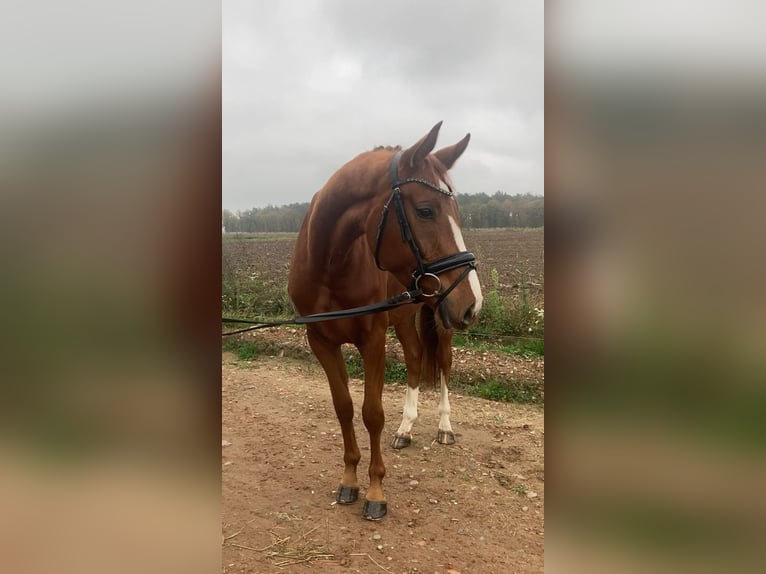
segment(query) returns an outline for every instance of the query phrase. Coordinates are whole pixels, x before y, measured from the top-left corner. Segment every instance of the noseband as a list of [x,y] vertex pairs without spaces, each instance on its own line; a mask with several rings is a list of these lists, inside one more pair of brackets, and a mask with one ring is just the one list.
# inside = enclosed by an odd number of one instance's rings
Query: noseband
[[[418,178],[398,179],[398,162],[403,152],[399,150],[393,157],[389,167],[389,174],[391,182],[392,194],[384,206],[377,232],[375,251],[375,262],[379,269],[385,270],[380,263],[379,256],[382,235],[387,219],[389,208],[392,202],[395,208],[402,236],[402,241],[407,243],[415,258],[417,267],[412,274],[412,281],[408,288],[412,290],[420,290],[419,281],[424,277],[433,277],[438,285],[432,293],[422,293],[422,297],[431,297],[438,296],[437,305],[441,303],[447,296],[476,266],[476,259],[473,253],[466,251],[459,252],[428,263],[424,262],[407,219],[401,195],[400,186],[410,183],[418,183],[446,196],[454,197],[454,193],[450,190],[446,190],[431,182]],[[458,277],[446,290],[442,291],[441,286],[440,274],[461,267],[466,267]]]

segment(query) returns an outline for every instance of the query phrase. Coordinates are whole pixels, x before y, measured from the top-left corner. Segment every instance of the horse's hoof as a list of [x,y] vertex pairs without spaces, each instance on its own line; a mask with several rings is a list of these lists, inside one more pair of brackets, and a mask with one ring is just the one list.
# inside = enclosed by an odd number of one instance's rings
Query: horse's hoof
[[437,443],[445,445],[450,445],[455,443],[455,436],[453,432],[448,431],[439,430],[437,434]]
[[374,521],[380,521],[387,513],[387,505],[386,501],[372,501],[366,500],[364,506],[362,515],[364,519]]
[[351,504],[357,501],[359,492],[359,487],[355,487],[340,485],[337,490],[336,497],[336,502],[339,504]]
[[399,436],[401,435],[395,435],[392,442],[392,447],[395,449],[400,449],[408,447],[411,445],[412,440],[411,436],[405,435]]

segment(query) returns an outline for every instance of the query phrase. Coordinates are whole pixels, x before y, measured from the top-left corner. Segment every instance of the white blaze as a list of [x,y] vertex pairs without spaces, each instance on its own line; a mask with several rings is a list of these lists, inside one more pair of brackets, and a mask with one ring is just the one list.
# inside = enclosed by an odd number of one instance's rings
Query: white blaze
[[438,428],[443,431],[452,432],[452,429],[449,417],[451,410],[448,395],[448,389],[445,378],[443,373],[440,373],[441,387],[441,396],[438,408],[438,411],[440,416]]
[[419,390],[418,388],[413,389],[408,386],[406,392],[404,405],[402,422],[396,434],[399,436],[410,434],[412,426],[418,415],[417,409]]
[[[477,315],[481,309],[483,301],[483,297],[480,286],[478,276],[475,270],[471,270],[467,277],[476,302],[474,310]],[[466,247],[460,228],[452,217],[453,216],[448,216],[450,224],[456,244],[461,251],[467,251]]]

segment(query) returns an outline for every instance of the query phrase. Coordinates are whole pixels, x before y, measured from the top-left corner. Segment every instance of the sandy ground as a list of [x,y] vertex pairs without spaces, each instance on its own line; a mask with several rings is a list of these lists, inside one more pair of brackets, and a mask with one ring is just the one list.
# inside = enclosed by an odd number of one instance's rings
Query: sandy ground
[[334,493],[342,471],[342,442],[326,379],[316,363],[278,357],[242,363],[225,353],[222,367],[223,437],[222,460],[223,494],[223,573],[308,572],[477,573],[527,573],[543,571],[544,516],[543,410],[542,406],[498,403],[452,393],[452,420],[458,443],[449,447],[436,444],[438,393],[433,389],[421,389],[418,421],[413,426],[413,446],[397,452],[387,444],[401,420],[404,385],[386,385],[383,399],[386,416],[384,457],[387,471],[384,483],[389,513],[381,522],[364,521],[361,515],[369,458],[369,438],[361,421],[362,381],[352,379],[350,386],[357,414],[355,421],[362,458],[358,472],[362,488],[357,504],[337,506]]

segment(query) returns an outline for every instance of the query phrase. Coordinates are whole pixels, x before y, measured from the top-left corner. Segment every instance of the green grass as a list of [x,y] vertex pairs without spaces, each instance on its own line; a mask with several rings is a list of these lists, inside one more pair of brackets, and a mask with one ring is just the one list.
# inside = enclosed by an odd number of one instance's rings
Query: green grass
[[[499,272],[493,268],[490,275],[491,287],[485,296],[483,306],[476,324],[466,331],[467,335],[479,338],[489,336],[526,338],[533,339],[542,339],[544,335],[544,310],[533,305],[530,301],[524,276],[521,282],[520,300],[511,304],[500,296]],[[543,354],[543,345],[539,342],[535,346],[524,344],[516,346],[523,351],[531,350],[535,354]],[[511,354],[520,354],[517,350],[512,346],[502,351]]]
[[224,316],[235,318],[255,318],[260,317],[281,318],[281,319],[294,317],[294,310],[288,295],[286,286],[255,277],[248,277],[236,274],[229,269],[225,267],[223,271],[222,290],[222,312]]
[[233,337],[226,337],[222,339],[222,351],[233,352],[239,360],[251,360],[264,354],[264,347],[263,342],[251,340],[245,340],[240,337],[235,336]]
[[544,340],[540,338],[529,338],[510,336],[499,336],[495,334],[486,332],[470,331],[455,333],[452,343],[456,346],[472,349],[481,352],[488,351],[497,352],[509,355],[519,355],[527,358],[544,356]]
[[512,487],[512,490],[516,493],[521,496],[526,496],[527,492],[525,485],[521,484],[519,484]]
[[519,381],[511,382],[506,382],[495,380],[490,380],[473,386],[465,387],[468,393],[489,400],[505,402],[530,403],[538,403],[542,401],[542,397],[538,387],[532,384]]
[[385,378],[386,382],[397,382],[406,383],[407,373],[406,365],[400,362],[388,361],[386,367],[386,374]]
[[310,356],[310,352],[304,349],[298,349],[282,346],[280,344],[260,339],[246,339],[241,336],[233,336],[223,338],[222,343],[222,351],[232,352],[237,356],[238,360],[245,361],[250,361],[263,356],[271,356],[282,355],[298,359],[305,359]]
[[[407,373],[405,364],[400,362],[387,359],[386,364],[385,376],[384,381],[387,383],[402,383],[406,382]],[[349,377],[351,378],[364,379],[364,369],[361,357],[357,352],[350,352],[346,357],[346,366]]]

